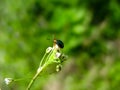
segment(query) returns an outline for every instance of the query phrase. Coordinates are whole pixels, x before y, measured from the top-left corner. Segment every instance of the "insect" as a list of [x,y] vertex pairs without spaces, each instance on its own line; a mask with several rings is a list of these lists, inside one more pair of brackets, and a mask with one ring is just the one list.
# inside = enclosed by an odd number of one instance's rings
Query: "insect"
[[54,44],[52,45],[56,46],[56,45],[60,48],[64,48],[64,43],[60,40],[58,40],[54,39]]
[[[56,47],[56,46],[60,49],[64,48],[64,43],[60,40],[55,39],[55,35],[53,35],[52,38],[53,42],[53,46]],[[51,40],[48,36],[47,40]]]

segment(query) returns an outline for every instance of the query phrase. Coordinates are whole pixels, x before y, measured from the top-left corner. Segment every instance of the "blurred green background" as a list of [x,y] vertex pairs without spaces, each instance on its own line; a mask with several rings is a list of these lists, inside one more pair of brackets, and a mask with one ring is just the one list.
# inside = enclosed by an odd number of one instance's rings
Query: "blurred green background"
[[[53,35],[55,35],[55,38],[63,41],[65,46],[62,51],[69,57],[63,66],[62,71],[56,74],[45,74],[41,75],[35,82],[31,90],[120,90],[120,46],[120,1],[118,0],[59,0],[0,0],[0,86],[1,90],[25,90],[31,78],[35,73],[39,65],[39,63],[45,51],[48,46],[52,46],[53,40]],[[4,77],[9,77],[17,79],[19,78],[23,78],[25,79],[17,82],[14,82],[7,86],[4,82]]]

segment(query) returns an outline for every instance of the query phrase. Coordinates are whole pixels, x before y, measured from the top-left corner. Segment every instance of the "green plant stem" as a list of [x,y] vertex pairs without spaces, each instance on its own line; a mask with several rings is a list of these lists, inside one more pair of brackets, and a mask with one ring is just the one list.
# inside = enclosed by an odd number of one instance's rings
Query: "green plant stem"
[[42,64],[44,60],[46,55],[48,54],[46,52],[41,60],[40,65],[39,63],[39,67],[42,67]]
[[[28,84],[28,86],[26,90],[30,90],[31,87],[38,76],[38,77],[42,70],[50,64],[52,63],[52,60],[54,60],[53,56],[54,57],[56,50],[53,50],[48,54],[48,56],[46,57],[46,52],[43,57],[41,61],[39,67],[35,75],[34,75],[34,77],[31,79],[30,83]],[[43,63],[44,59],[47,59],[45,61],[44,64],[42,64]],[[46,58],[45,58],[46,57]]]
[[27,79],[32,79],[30,78],[22,78],[20,79],[16,79],[13,81],[19,81]]
[[52,50],[47,57],[45,61],[46,64],[47,62],[48,60],[49,62],[50,57],[54,51],[55,50]]
[[[38,71],[37,72],[31,80],[26,90],[30,90],[31,87],[36,79],[39,75],[43,69],[41,66],[41,69]],[[39,69],[39,68],[38,67],[38,69]]]

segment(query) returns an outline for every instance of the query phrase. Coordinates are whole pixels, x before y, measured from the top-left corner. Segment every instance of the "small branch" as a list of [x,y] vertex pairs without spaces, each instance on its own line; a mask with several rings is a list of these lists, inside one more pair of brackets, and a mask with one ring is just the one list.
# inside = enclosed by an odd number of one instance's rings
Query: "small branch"
[[[51,49],[48,48],[45,53],[39,65],[39,67],[36,73],[32,79],[31,80],[29,84],[28,85],[27,89],[25,90],[30,90],[30,89],[35,81],[37,77],[38,77],[42,70],[46,68],[49,64],[56,63],[60,63],[58,64],[62,63],[59,61],[55,62],[54,63],[55,59],[59,59],[60,55],[58,56],[55,55],[58,53],[59,53],[56,48],[53,49],[49,48]],[[58,69],[57,71],[59,71]],[[51,51],[50,52],[50,50],[51,50]]]
[[39,75],[40,73],[43,69],[44,68],[38,68],[38,71],[37,72],[31,80],[26,90],[30,90],[31,87],[36,79]]
[[45,59],[47,53],[46,52],[41,60],[40,65],[39,63],[39,67],[41,67],[44,59]]

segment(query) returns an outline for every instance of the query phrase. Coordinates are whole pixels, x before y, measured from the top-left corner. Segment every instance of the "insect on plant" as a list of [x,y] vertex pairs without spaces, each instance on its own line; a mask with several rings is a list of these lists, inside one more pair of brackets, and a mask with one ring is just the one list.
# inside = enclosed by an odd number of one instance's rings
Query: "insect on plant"
[[60,40],[54,39],[53,42],[53,47],[48,47],[46,50],[45,54],[44,54],[42,59],[41,60],[38,68],[36,73],[32,79],[31,80],[26,90],[30,90],[31,87],[36,79],[40,74],[42,71],[43,73],[45,69],[50,67],[49,66],[49,65],[54,64],[56,65],[56,69],[55,67],[56,72],[59,72],[60,71],[62,67],[62,63],[66,60],[67,56],[62,53],[61,50],[63,47],[64,49],[64,43]]
[[[45,71],[46,69],[47,68],[51,68],[48,66],[52,65],[51,66],[55,65],[57,67],[53,68],[56,72],[59,72],[60,71],[62,67],[62,63],[67,59],[67,56],[66,55],[62,53],[61,49],[65,48],[64,47],[64,43],[60,40],[54,39],[53,42],[53,47],[48,47],[45,52],[45,53],[42,58],[40,62],[39,66],[36,72],[36,73],[30,81],[30,82],[27,87],[26,90],[30,90],[33,84],[37,78],[40,74],[40,73]],[[5,82],[7,85],[14,81],[18,81],[22,79],[13,80],[15,79],[12,78],[5,78]]]

